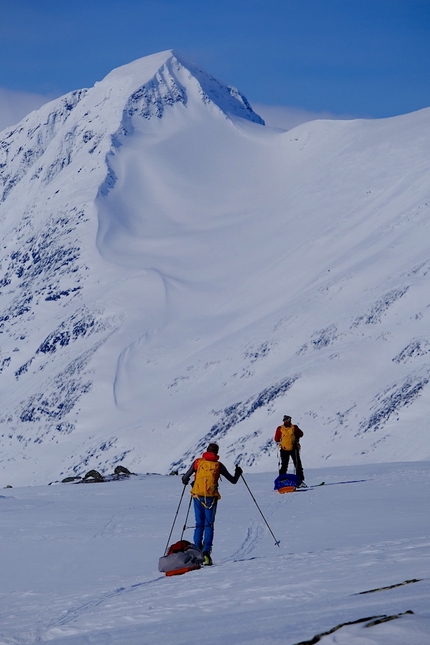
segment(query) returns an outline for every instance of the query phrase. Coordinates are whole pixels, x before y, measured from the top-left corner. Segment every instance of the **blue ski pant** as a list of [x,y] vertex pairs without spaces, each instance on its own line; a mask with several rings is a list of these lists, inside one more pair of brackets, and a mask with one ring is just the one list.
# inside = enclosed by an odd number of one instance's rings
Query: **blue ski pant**
[[195,546],[204,552],[210,553],[212,548],[214,533],[214,525],[217,506],[218,498],[214,497],[193,497],[194,504],[195,520],[194,542]]

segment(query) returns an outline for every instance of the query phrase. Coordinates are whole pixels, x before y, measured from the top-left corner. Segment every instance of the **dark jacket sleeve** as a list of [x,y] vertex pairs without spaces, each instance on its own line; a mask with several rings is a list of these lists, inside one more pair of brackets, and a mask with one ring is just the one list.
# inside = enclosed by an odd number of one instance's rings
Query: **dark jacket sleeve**
[[220,471],[220,475],[226,478],[230,483],[235,484],[238,482],[239,478],[240,478],[241,472],[238,473],[234,475],[231,475],[223,464],[221,462],[220,467],[221,465]]
[[188,470],[182,477],[182,482],[185,486],[186,485],[188,484],[190,479],[194,472],[194,462],[193,462]]
[[303,438],[304,433],[303,432],[298,426],[294,426],[294,432],[297,440],[299,440],[302,436]]

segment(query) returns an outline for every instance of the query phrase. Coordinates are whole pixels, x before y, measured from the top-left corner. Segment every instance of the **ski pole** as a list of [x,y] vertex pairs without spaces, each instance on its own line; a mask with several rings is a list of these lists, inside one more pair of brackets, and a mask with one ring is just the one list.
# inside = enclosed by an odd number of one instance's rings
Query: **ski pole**
[[[190,494],[190,498],[188,507],[184,523],[181,535],[181,541],[183,538],[183,536],[186,529],[187,528],[187,523],[191,505],[192,500],[192,496]],[[188,527],[188,528],[192,528],[190,527]]]
[[186,487],[186,483],[183,488],[182,492],[176,512],[170,532],[165,549],[165,556],[166,554],[168,549],[169,543],[176,521],[182,501],[185,491]]
[[248,490],[252,498],[268,528],[275,541],[275,545],[279,547],[280,547],[280,541],[277,540],[271,528],[268,523],[259,506],[247,483],[245,479],[242,474],[241,476],[244,482],[244,483]]

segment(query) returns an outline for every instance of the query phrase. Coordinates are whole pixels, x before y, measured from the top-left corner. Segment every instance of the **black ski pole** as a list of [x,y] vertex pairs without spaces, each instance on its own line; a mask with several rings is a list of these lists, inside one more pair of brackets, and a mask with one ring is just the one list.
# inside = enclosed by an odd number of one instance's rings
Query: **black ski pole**
[[280,541],[277,540],[271,528],[268,523],[259,506],[247,483],[245,479],[242,474],[241,476],[252,498],[268,528],[275,541],[275,545],[279,547],[280,547]]
[[165,554],[166,555],[168,548],[170,540],[176,521],[182,501],[186,487],[186,483],[183,488],[182,492],[176,512],[170,532],[165,549],[164,555]]
[[[184,523],[180,539],[182,540],[183,538],[184,533],[187,527],[187,523],[191,505],[192,500],[192,496],[190,494],[190,498],[188,507]],[[191,528],[190,526],[189,528]]]

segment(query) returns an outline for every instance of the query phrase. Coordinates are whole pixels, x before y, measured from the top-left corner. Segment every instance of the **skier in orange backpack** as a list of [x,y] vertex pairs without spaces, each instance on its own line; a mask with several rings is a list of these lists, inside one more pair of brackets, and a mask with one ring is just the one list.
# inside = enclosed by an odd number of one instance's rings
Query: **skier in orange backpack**
[[219,460],[218,454],[219,448],[217,444],[211,442],[201,458],[196,459],[182,478],[182,484],[187,485],[194,472],[195,477],[190,494],[194,497],[194,507],[196,524],[194,534],[194,543],[197,548],[203,551],[204,560],[203,564],[212,565],[211,553],[214,533],[214,525],[217,503],[221,497],[218,491],[218,482],[221,475],[233,484],[237,483],[243,471],[237,464],[234,475],[230,474],[223,464]]
[[300,477],[302,486],[307,486],[303,483],[305,478],[300,457],[300,445],[299,441],[304,433],[298,426],[291,423],[292,419],[291,416],[284,415],[283,420],[283,425],[278,427],[275,432],[274,441],[280,445],[280,450],[281,466],[279,470],[279,474],[287,474],[289,460],[291,455],[296,471],[296,474]]

